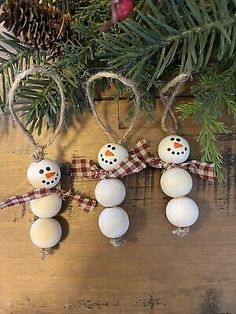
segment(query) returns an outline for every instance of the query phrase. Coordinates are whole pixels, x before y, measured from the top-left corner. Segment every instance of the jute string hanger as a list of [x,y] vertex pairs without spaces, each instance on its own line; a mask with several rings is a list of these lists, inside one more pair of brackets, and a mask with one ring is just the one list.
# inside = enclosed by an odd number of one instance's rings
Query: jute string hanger
[[[9,109],[13,118],[17,124],[20,128],[25,137],[27,138],[34,149],[33,159],[37,162],[41,161],[44,157],[45,149],[49,147],[53,143],[57,136],[60,132],[62,128],[66,104],[63,90],[63,86],[61,81],[58,75],[53,71],[47,69],[43,67],[35,67],[33,66],[28,69],[17,75],[13,84],[9,92],[8,98],[9,104]],[[46,144],[42,145],[36,142],[32,134],[28,131],[26,127],[23,123],[18,117],[14,109],[15,100],[15,94],[17,89],[20,85],[22,80],[26,78],[32,74],[36,74],[38,73],[43,74],[53,79],[57,86],[61,100],[60,116],[59,119],[58,124],[52,136]]]
[[[86,85],[86,93],[88,100],[90,106],[97,121],[101,128],[108,136],[110,140],[116,143],[120,144],[125,140],[132,129],[134,125],[136,119],[139,113],[141,102],[140,96],[134,82],[120,75],[114,73],[108,72],[98,72],[97,74],[93,75],[87,80]],[[122,83],[126,86],[131,88],[135,96],[135,100],[134,102],[135,106],[135,110],[130,124],[128,128],[124,134],[121,138],[118,138],[111,130],[107,128],[97,112],[91,92],[92,85],[94,81],[102,78],[110,78],[119,80]]]
[[[181,73],[165,85],[160,91],[160,99],[164,106],[164,110],[163,115],[161,121],[161,129],[170,134],[176,134],[176,133],[178,129],[178,125],[176,117],[172,109],[176,97],[180,92],[184,84],[191,78],[191,74],[189,73]],[[168,116],[169,115],[172,121],[172,123],[167,124],[167,120]]]

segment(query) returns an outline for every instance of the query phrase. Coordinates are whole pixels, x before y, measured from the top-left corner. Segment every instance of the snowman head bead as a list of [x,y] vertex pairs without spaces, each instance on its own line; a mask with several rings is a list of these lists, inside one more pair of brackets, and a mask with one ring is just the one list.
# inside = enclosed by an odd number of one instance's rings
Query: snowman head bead
[[108,143],[101,148],[98,154],[98,162],[101,167],[102,168],[107,171],[113,170],[115,168],[123,161],[127,158],[128,158],[128,152],[125,147],[119,144],[112,143]]
[[188,143],[183,137],[176,135],[171,135],[166,137],[160,142],[160,143],[158,147],[158,152],[159,156],[164,162],[178,164],[183,162],[187,160],[190,154],[190,147]]
[[34,188],[47,188],[49,189],[54,187],[59,183],[61,176],[61,172],[60,168],[56,162],[52,160],[48,159],[43,159],[42,161],[36,162],[31,163],[27,171],[27,176],[29,181]]

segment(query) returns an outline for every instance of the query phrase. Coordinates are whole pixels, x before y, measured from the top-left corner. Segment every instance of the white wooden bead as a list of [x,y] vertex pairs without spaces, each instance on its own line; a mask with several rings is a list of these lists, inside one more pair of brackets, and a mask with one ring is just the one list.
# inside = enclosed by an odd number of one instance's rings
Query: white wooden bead
[[188,143],[183,137],[176,135],[171,135],[166,137],[160,142],[160,143],[158,147],[158,153],[160,158],[165,162],[170,163],[174,163],[176,164],[181,163],[187,160],[190,154],[190,148]]
[[60,241],[62,233],[62,230],[60,225],[58,221],[52,218],[40,218],[35,221],[34,222],[31,227],[30,234],[32,242],[37,246],[41,248],[50,248],[54,246]]
[[111,208],[105,208],[101,213],[99,217],[99,222],[98,220],[99,227],[101,231],[106,237],[111,238],[118,238],[124,235],[127,231],[129,227],[129,218],[125,210],[120,207],[113,207]]
[[107,171],[111,170],[115,168],[123,161],[128,157],[128,152],[125,147],[121,145],[113,143],[108,143],[101,148],[98,154],[98,162],[101,167],[102,168]]
[[61,171],[58,165],[55,161],[48,159],[43,159],[42,161],[36,162],[31,163],[27,171],[27,176],[29,181],[34,188],[52,188],[56,186],[59,182],[61,177]]
[[191,190],[193,185],[193,181],[191,176],[186,170],[179,168],[173,168],[165,171],[164,172],[161,177],[160,184],[162,189],[165,194],[171,197],[179,197],[187,195]]
[[106,207],[109,207],[116,206],[123,202],[124,199],[126,195],[126,190],[124,184],[118,179],[106,179],[98,182],[95,189],[95,196],[98,202],[102,205]]
[[198,218],[199,212],[198,206],[197,205],[191,198],[184,196],[185,197],[181,197],[175,198],[169,201],[166,208],[166,212],[167,218],[172,225],[179,227],[188,227],[194,224]]
[[37,216],[41,218],[49,218],[57,215],[60,210],[61,210],[62,204],[62,200],[59,195],[55,194],[52,194],[45,197],[38,199],[33,200],[30,202],[30,206],[33,213]]

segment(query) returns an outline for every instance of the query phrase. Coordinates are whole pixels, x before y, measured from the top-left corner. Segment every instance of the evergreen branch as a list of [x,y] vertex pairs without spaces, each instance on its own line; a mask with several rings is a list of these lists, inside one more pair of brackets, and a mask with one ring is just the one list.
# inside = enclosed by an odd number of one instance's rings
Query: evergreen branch
[[180,105],[177,109],[182,119],[191,118],[196,122],[202,124],[202,129],[199,135],[198,139],[202,147],[203,156],[203,160],[214,162],[218,177],[223,180],[222,167],[222,157],[217,146],[217,141],[216,134],[221,133],[227,134],[231,132],[222,121],[227,112],[236,118],[236,100],[234,95],[236,83],[236,65],[234,62],[227,71],[219,72],[219,70],[216,66],[211,69],[202,75],[199,80],[197,85],[191,88],[196,99],[194,103],[184,104]]
[[235,52],[235,45],[236,19],[235,12],[232,8],[232,0],[224,1],[224,5],[218,5],[218,0],[212,1],[212,8],[207,7],[205,1],[200,1],[200,9],[198,9],[198,0],[186,0],[182,1],[170,0],[166,0],[163,5],[159,10],[154,0],[147,0],[146,3],[149,7],[146,12],[138,11],[135,20],[130,20],[119,24],[118,31],[106,35],[102,45],[102,49],[100,55],[108,64],[111,69],[118,69],[140,83],[149,80],[148,89],[155,87],[154,82],[168,69],[171,64],[175,63],[175,67],[179,67],[180,71],[195,71],[206,67],[209,62],[217,62],[233,56]]
[[2,84],[2,92],[0,97],[1,103],[1,109],[4,111],[6,108],[7,95],[9,90],[16,75],[21,71],[29,64],[31,56],[31,50],[23,45],[17,40],[10,35],[5,33],[0,35],[0,53],[1,57],[0,64],[0,72]]

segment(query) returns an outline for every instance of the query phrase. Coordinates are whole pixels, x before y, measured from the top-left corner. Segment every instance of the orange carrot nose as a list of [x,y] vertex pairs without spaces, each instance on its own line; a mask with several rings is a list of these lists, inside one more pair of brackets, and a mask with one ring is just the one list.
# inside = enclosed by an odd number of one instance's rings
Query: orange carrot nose
[[106,150],[105,155],[106,156],[114,156],[114,154],[108,150]]
[[55,175],[55,172],[48,172],[50,173],[46,173],[46,177],[49,178],[50,178]]
[[174,146],[175,148],[179,148],[183,147],[183,145],[177,142],[174,142]]

